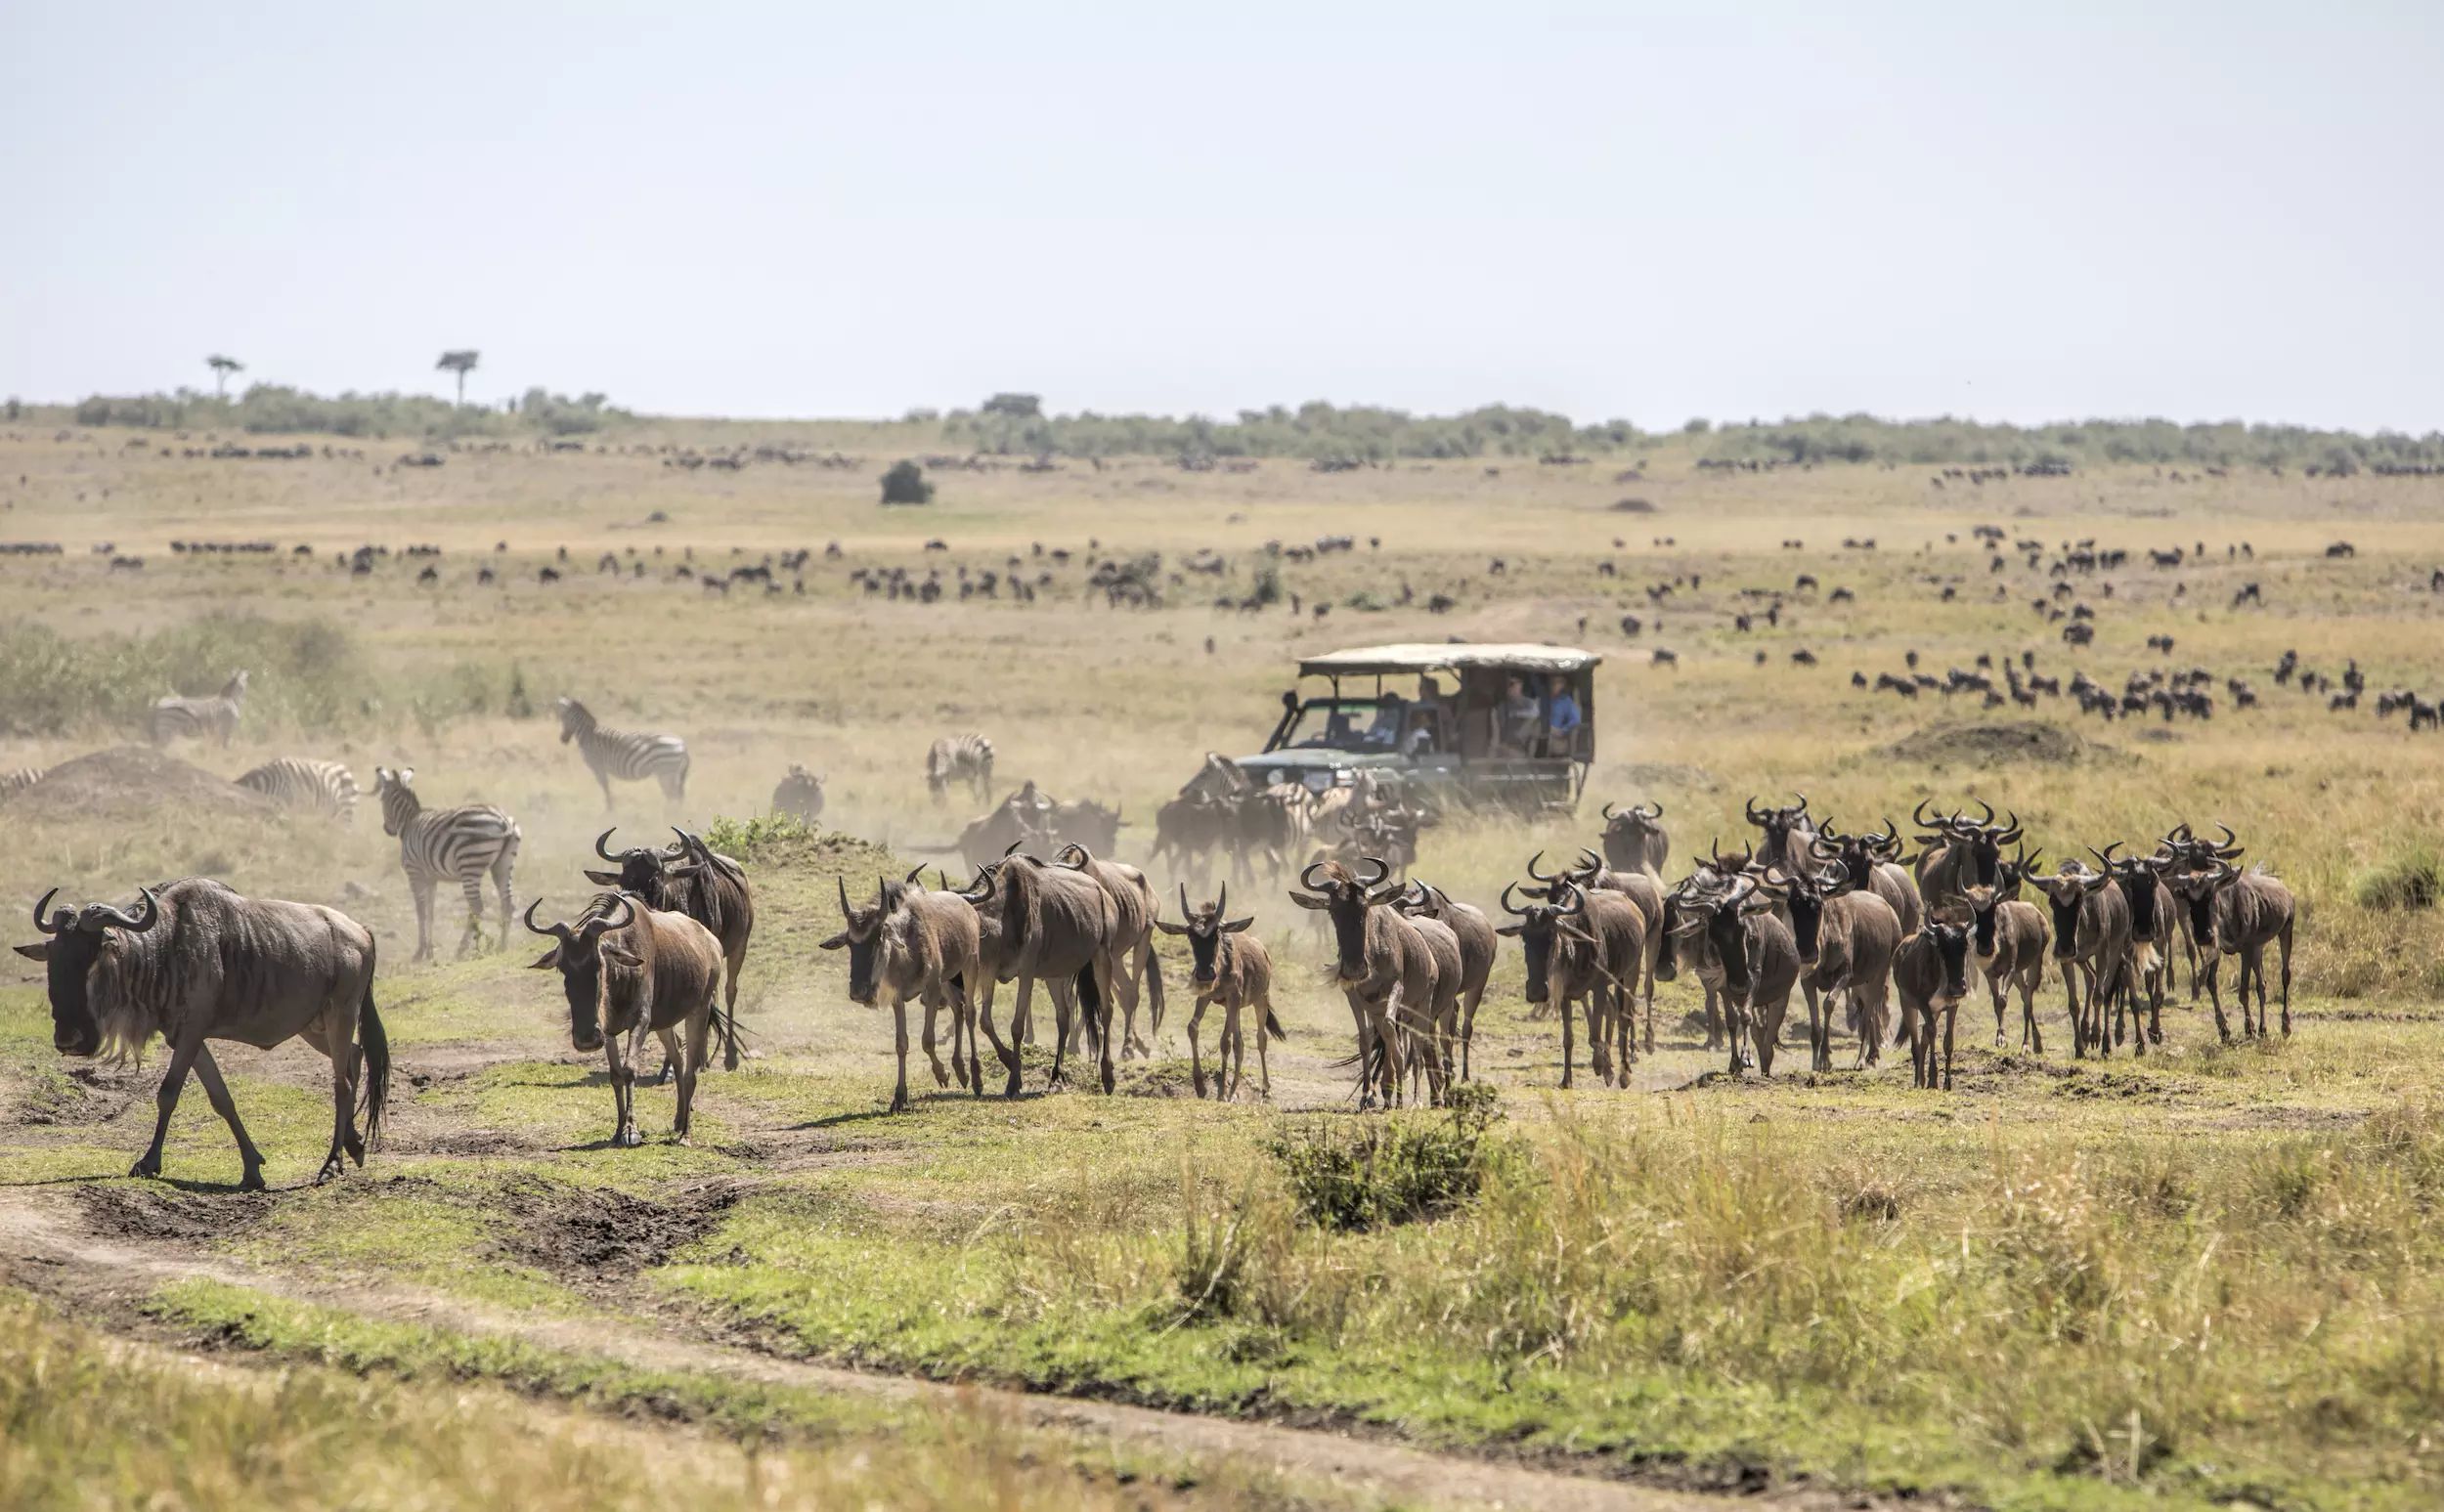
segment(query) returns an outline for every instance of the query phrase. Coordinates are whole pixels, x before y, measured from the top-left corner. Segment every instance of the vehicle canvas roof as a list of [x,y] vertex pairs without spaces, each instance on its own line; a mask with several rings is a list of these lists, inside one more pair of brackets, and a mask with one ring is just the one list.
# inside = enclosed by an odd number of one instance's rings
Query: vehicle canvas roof
[[1527,643],[1402,643],[1345,650],[1300,659],[1300,675],[1340,675],[1433,671],[1439,670],[1499,669],[1543,673],[1574,673],[1600,664],[1600,656],[1578,648]]

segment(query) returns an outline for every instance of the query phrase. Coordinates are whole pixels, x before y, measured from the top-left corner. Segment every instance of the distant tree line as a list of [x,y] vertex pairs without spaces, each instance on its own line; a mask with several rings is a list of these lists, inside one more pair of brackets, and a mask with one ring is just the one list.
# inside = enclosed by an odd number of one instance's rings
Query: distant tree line
[[2330,474],[2444,465],[2444,433],[2355,432],[2233,421],[2186,424],[2162,419],[2090,420],[2025,426],[1950,418],[1890,420],[1864,414],[1718,422],[1695,418],[1665,432],[1645,431],[1626,419],[1580,426],[1564,414],[1493,405],[1445,417],[1323,403],[1240,411],[1236,418],[1041,413],[1032,395],[998,395],[976,410],[957,410],[938,416],[946,444],[1005,454],[1170,455],[1183,458],[1284,457],[1326,463],[1493,457],[1579,458],[1652,451],[1666,445],[1699,459],[1814,464],[1851,463],[2073,467],[2135,463],[2318,468]]
[[460,406],[433,396],[394,393],[319,396],[284,385],[254,384],[233,401],[186,389],[167,394],[89,397],[72,408],[74,423],[91,426],[113,425],[159,429],[232,428],[263,434],[323,434],[359,438],[422,437],[446,440],[465,436],[510,437],[535,433],[561,437],[591,432],[634,418],[596,392],[572,398],[536,387],[499,409]]

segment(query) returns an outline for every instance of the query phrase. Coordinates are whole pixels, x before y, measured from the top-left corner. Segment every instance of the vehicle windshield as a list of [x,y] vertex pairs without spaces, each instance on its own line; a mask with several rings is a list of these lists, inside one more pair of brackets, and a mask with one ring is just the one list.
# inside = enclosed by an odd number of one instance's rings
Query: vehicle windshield
[[1357,752],[1395,750],[1409,706],[1407,701],[1391,695],[1381,699],[1353,697],[1309,699],[1302,704],[1281,746],[1285,748],[1313,749]]

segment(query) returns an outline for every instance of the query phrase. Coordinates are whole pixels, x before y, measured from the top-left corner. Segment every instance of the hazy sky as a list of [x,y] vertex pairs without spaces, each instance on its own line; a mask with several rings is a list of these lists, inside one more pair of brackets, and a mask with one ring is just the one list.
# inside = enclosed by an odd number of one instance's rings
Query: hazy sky
[[110,4],[0,3],[0,392],[50,399],[210,383],[202,357],[227,350],[260,378],[313,388],[447,390],[431,364],[445,345],[482,349],[470,398],[546,385],[662,412],[885,415],[1026,388],[1055,408],[1211,412],[1317,398],[1438,410],[1502,400],[1647,424],[1829,410],[2017,419],[2153,413],[2429,429],[2444,425],[2444,11],[2428,4],[1820,5],[1060,4]]

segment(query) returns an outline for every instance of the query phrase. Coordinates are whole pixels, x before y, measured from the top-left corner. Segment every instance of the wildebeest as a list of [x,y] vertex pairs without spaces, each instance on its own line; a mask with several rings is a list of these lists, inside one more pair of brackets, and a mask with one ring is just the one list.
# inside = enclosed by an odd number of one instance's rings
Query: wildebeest
[[[1707,884],[1689,878],[1666,895],[1667,939],[1657,966],[1657,976],[1670,980],[1683,961],[1718,996],[1726,1024],[1729,1069],[1735,1074],[1753,1060],[1761,1073],[1769,1075],[1791,992],[1802,971],[1790,927],[1758,895],[1759,880],[1742,872],[1715,874],[1724,880]],[[1741,1045],[1743,1030],[1752,1042],[1749,1049]]]
[[[2259,866],[2243,873],[2219,858],[2209,872],[2175,874],[2171,885],[2184,905],[2200,947],[2207,989],[2221,1038],[2231,1037],[2217,986],[2220,956],[2231,955],[2239,958],[2236,997],[2242,1012],[2244,1036],[2263,1036],[2268,1032],[2264,953],[2270,943],[2280,947],[2282,1033],[2291,1035],[2289,998],[2291,976],[2291,958],[2297,905],[2286,885]],[[2256,1017],[2250,1020],[2248,991],[2253,981],[2256,991]]]
[[802,763],[791,763],[784,777],[772,793],[771,806],[774,813],[792,815],[811,827],[819,820],[825,805],[825,777],[812,773]]
[[637,1054],[647,1033],[655,1035],[677,1065],[677,1102],[673,1137],[681,1145],[689,1142],[693,1095],[708,1042],[721,965],[720,947],[710,930],[685,915],[644,907],[632,894],[601,893],[575,923],[536,924],[537,898],[523,917],[528,929],[556,941],[532,967],[559,972],[570,1013],[572,1046],[581,1052],[605,1051],[618,1117],[610,1145],[630,1147],[643,1143],[634,1118],[633,1098]]
[[[247,1134],[206,1042],[217,1038],[269,1050],[298,1036],[331,1061],[334,1134],[317,1183],[339,1176],[344,1155],[362,1165],[366,1148],[378,1142],[386,1106],[390,1061],[388,1039],[372,997],[376,945],[366,927],[328,907],[241,896],[216,881],[190,879],[144,890],[135,914],[99,902],[44,914],[59,889],[51,888],[33,908],[34,926],[47,939],[15,947],[19,955],[45,963],[56,1051],[65,1056],[131,1058],[158,1032],[170,1047],[170,1061],[156,1096],[156,1124],[151,1144],[129,1174],[158,1177],[166,1132],[191,1068],[237,1142],[242,1164],[240,1189],[263,1189],[262,1156]],[[364,1137],[356,1132],[361,1088]]]
[[[2122,1018],[2125,1006],[2129,1016],[2128,1035],[2137,1054],[2143,1054],[2148,1043],[2162,1043],[2160,1013],[2169,960],[2168,948],[2177,928],[2175,902],[2162,875],[2174,862],[2170,855],[2131,858],[2115,857],[2119,842],[2114,842],[2103,852],[2091,851],[2122,895],[2129,919],[2128,954],[2123,976],[2123,991],[2115,1006],[2113,1030],[2117,1042],[2122,1037]],[[2140,1022],[2140,993],[2145,992],[2148,1022]]]
[[2017,985],[2023,1006],[2023,1047],[2042,1055],[2042,1037],[2032,997],[2041,985],[2050,934],[2044,912],[2025,901],[2001,897],[1993,887],[1973,886],[1965,893],[1971,912],[1972,956],[1990,992],[1995,1018],[1995,1046],[2005,1043],[2004,1018],[2008,989]]
[[[1071,842],[1063,846],[1055,858],[1058,863],[1095,879],[1113,897],[1115,913],[1112,948],[1116,973],[1115,980],[1123,1028],[1121,1052],[1144,1058],[1151,1053],[1151,1040],[1159,1033],[1164,1008],[1164,985],[1154,936],[1158,904],[1144,872],[1133,865],[1099,859],[1085,846]],[[1139,1039],[1135,1019],[1142,992],[1148,1008],[1147,1039]]]
[[1215,900],[1200,910],[1191,906],[1183,884],[1180,894],[1183,923],[1156,920],[1157,929],[1188,938],[1192,959],[1191,985],[1195,1000],[1187,1024],[1194,1089],[1200,1099],[1207,1094],[1198,1031],[1207,1006],[1219,1003],[1225,1015],[1217,1047],[1217,1095],[1221,1101],[1233,1101],[1244,1079],[1244,1045],[1243,1013],[1256,1016],[1261,1097],[1270,1099],[1268,1038],[1287,1039],[1269,1000],[1274,969],[1263,943],[1247,932],[1254,918],[1227,919],[1227,883]]
[[1078,871],[1047,866],[1029,855],[1014,853],[993,864],[982,886],[962,894],[978,909],[981,938],[989,933],[993,943],[986,951],[994,978],[1019,984],[1011,1044],[1004,1046],[992,1022],[990,983],[980,992],[980,1021],[1007,1069],[1006,1096],[1016,1098],[1020,1087],[1019,1043],[1026,1034],[1035,980],[1044,979],[1057,1009],[1054,1085],[1063,1080],[1072,1011],[1077,1012],[1099,1058],[1100,1082],[1107,1095],[1116,1086],[1111,1017],[1119,968],[1115,948],[1119,925],[1112,894],[1100,882]]
[[[589,869],[584,875],[598,886],[636,893],[650,908],[684,913],[711,931],[720,946],[724,964],[723,1006],[718,1021],[724,1049],[724,1070],[736,1070],[739,1058],[736,1002],[740,976],[755,926],[754,893],[738,861],[711,850],[697,835],[673,827],[676,841],[667,848],[632,847],[614,854],[606,845],[615,829],[603,831],[594,842],[597,856],[620,865],[615,874]],[[666,1060],[665,1075],[673,1068]]]
[[844,880],[837,880],[844,930],[819,942],[819,949],[849,951],[850,1000],[865,1007],[876,1006],[880,994],[889,993],[895,1022],[897,1074],[890,1112],[907,1109],[907,1003],[916,998],[926,1007],[922,1042],[938,1088],[951,1084],[937,1052],[936,1016],[946,1007],[952,1014],[952,1059],[959,1083],[981,1098],[982,1091],[970,991],[980,980],[979,926],[975,908],[959,894],[915,886],[921,866],[897,883],[878,878],[875,900],[862,909],[851,904]]
[[[1629,898],[1640,913],[1643,929],[1639,980],[1630,984],[1634,988],[1642,987],[1645,1008],[1644,1048],[1650,1055],[1654,1048],[1654,992],[1656,960],[1662,945],[1664,903],[1664,888],[1658,876],[1646,870],[1621,870],[1608,866],[1593,851],[1581,847],[1581,864],[1561,874],[1581,887],[1616,892]],[[1529,875],[1548,884],[1554,880],[1536,871],[1541,852],[1529,862]]]
[[1873,891],[1853,889],[1847,872],[1829,866],[1820,873],[1786,879],[1778,870],[1768,869],[1765,891],[1778,893],[1787,910],[1810,1016],[1811,1070],[1830,1071],[1831,1012],[1836,994],[1847,997],[1859,1038],[1859,1064],[1877,1063],[1884,1034],[1891,967],[1904,936],[1894,909]]
[[1756,847],[1756,858],[1762,865],[1779,867],[1788,875],[1799,875],[1812,867],[1809,847],[1817,831],[1808,811],[1808,799],[1805,794],[1795,794],[1797,804],[1761,809],[1753,798],[1746,801],[1744,812],[1749,823],[1760,828],[1764,839]]
[[1950,1090],[1953,1085],[1953,1063],[1957,1010],[1966,993],[1967,930],[1961,926],[1931,918],[1895,958],[1894,980],[1901,1002],[1902,1027],[1911,1045],[1913,1085],[1926,1089],[1938,1086],[1936,1028],[1939,1015],[1942,1023],[1941,1088]]
[[971,733],[938,738],[929,748],[924,766],[928,788],[936,802],[944,801],[952,782],[966,782],[976,799],[982,801],[989,796],[994,756],[992,742],[980,733]]
[[1628,1027],[1631,998],[1644,951],[1644,918],[1626,896],[1610,891],[1585,889],[1565,879],[1555,879],[1545,901],[1521,907],[1510,902],[1515,884],[1506,886],[1501,905],[1513,920],[1496,932],[1520,939],[1526,964],[1525,997],[1532,1004],[1551,1003],[1562,1026],[1562,1088],[1572,1087],[1574,1071],[1574,1008],[1584,1004],[1592,1069],[1606,1084],[1627,1085],[1635,1049]]
[[1898,827],[1888,817],[1884,830],[1843,834],[1827,819],[1810,852],[1816,862],[1833,862],[1841,867],[1852,888],[1872,891],[1895,911],[1903,939],[1917,931],[1923,915],[1923,904],[1908,871],[1897,862],[1899,846]]
[[1635,804],[1619,811],[1608,801],[1601,810],[1605,823],[1601,841],[1606,865],[1619,872],[1642,871],[1659,879],[1669,858],[1669,835],[1660,822],[1664,813],[1661,803],[1649,805]]
[[2027,880],[2046,896],[2053,934],[2053,955],[2062,978],[2073,1033],[2073,1057],[2084,1057],[2092,1045],[2100,1055],[2110,1055],[2104,1013],[2106,1002],[2120,990],[2128,954],[2129,915],[2125,897],[2107,876],[2072,862],[2051,876],[2030,876]]
[[[1474,1014],[1481,1002],[1497,953],[1497,932],[1484,912],[1472,905],[1457,902],[1441,889],[1419,880],[1411,879],[1407,891],[1394,902],[1404,914],[1434,919],[1452,929],[1459,948],[1461,967],[1457,997],[1461,1015],[1457,1031],[1459,1063],[1456,1069],[1459,1080],[1470,1078],[1469,1049],[1472,1039]],[[1447,1044],[1444,1049],[1447,1063],[1451,1053]]]
[[1967,918],[1964,888],[1974,886],[2000,886],[2001,846],[2015,843],[2023,833],[2015,813],[1998,826],[1990,806],[1980,800],[1981,818],[1973,821],[1958,814],[1930,819],[1923,799],[1913,812],[1913,819],[1923,828],[1933,831],[1918,836],[1923,848],[1915,867],[1918,889],[1927,914],[1959,923]]
[[1359,1106],[1371,1106],[1378,1085],[1386,1103],[1398,1099],[1408,1048],[1402,1041],[1415,1027],[1415,1015],[1429,1012],[1435,996],[1435,964],[1426,944],[1409,920],[1387,906],[1401,889],[1398,884],[1387,884],[1389,865],[1376,859],[1366,879],[1337,861],[1310,864],[1289,896],[1298,907],[1327,913],[1335,937],[1334,976],[1349,1004],[1358,1035]]

